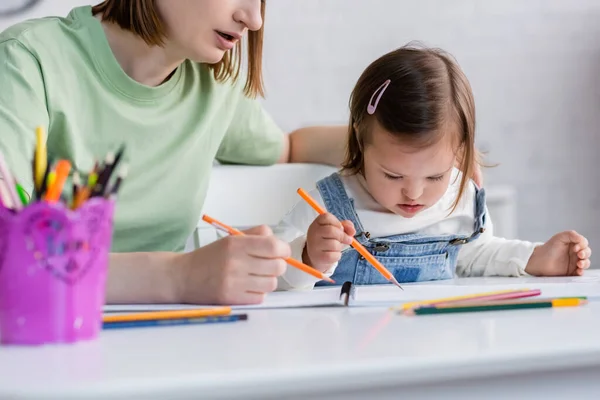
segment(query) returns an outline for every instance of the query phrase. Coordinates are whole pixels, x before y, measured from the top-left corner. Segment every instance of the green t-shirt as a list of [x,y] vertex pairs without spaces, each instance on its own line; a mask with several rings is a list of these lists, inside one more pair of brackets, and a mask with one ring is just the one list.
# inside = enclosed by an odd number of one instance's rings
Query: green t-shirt
[[31,163],[35,142],[35,127],[44,125],[48,134],[47,148],[49,156],[69,159],[75,168],[85,171],[91,170],[95,160],[102,158],[110,151],[116,151],[124,142],[127,147],[125,159],[129,162],[128,176],[119,192],[114,229],[113,252],[149,251],[181,251],[198,222],[205,197],[213,160],[231,163],[266,165],[276,162],[281,152],[284,135],[256,100],[243,96],[244,78],[234,84],[216,82],[210,70],[203,65],[187,61],[182,64],[168,81],[157,87],[148,87],[134,81],[121,69],[109,46],[101,24],[91,13],[91,6],[74,9],[66,18],[53,17],[27,21],[14,26],[0,34],[0,147],[16,177],[30,191],[32,187]]

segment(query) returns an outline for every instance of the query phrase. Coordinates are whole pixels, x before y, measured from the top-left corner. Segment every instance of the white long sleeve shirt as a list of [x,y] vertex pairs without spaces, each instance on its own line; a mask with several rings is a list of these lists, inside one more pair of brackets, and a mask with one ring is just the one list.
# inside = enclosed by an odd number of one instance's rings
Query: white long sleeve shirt
[[[359,181],[357,176],[340,176],[349,197],[354,199],[356,213],[365,231],[369,232],[372,239],[389,236],[416,232],[433,235],[456,234],[469,236],[473,233],[475,220],[475,197],[476,189],[473,183],[468,185],[454,212],[448,215],[458,194],[461,178],[461,172],[455,168],[448,188],[442,198],[434,205],[411,218],[407,218],[390,212],[376,202]],[[458,256],[456,274],[460,276],[520,276],[527,275],[524,270],[533,250],[539,244],[518,240],[509,240],[494,236],[491,216],[486,209],[485,230],[477,239],[461,246]],[[302,253],[306,243],[306,234],[310,225],[318,215],[305,201],[299,201],[282,220],[275,231],[278,237],[290,243],[292,250],[292,257],[302,261]],[[317,281],[314,277],[288,266],[286,273],[279,279],[278,290],[305,289],[312,289]],[[325,207],[323,200],[316,186],[309,193],[318,203]],[[338,264],[334,264],[324,275],[331,276]]]

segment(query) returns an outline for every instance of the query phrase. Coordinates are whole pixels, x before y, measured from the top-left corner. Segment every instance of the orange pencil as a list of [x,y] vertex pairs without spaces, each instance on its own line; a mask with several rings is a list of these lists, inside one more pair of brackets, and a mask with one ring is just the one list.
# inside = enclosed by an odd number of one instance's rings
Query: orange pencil
[[64,186],[71,169],[71,165],[69,161],[65,160],[59,160],[56,166],[56,178],[52,185],[48,189],[45,198],[46,201],[51,202],[55,202],[59,200]]
[[[353,238],[351,246],[355,249],[377,270],[388,280],[403,290],[399,283],[391,273],[371,254],[355,239]],[[301,188],[296,191],[317,213],[321,214],[325,214],[326,212],[308,193]]]
[[73,210],[78,208],[79,207],[88,199],[91,194],[91,190],[88,186],[84,186],[78,190],[73,200],[72,207],[71,207]]
[[103,323],[114,322],[122,322],[139,321],[158,320],[188,318],[199,318],[204,317],[229,315],[231,312],[231,307],[214,307],[216,308],[202,309],[176,310],[155,311],[151,312],[144,312],[129,314],[108,315],[103,317]]
[[[335,283],[334,280],[326,276],[322,273],[311,267],[303,263],[291,258],[286,258],[285,261],[292,266],[321,280],[324,280],[331,283]],[[202,218],[204,221],[214,226],[227,232],[232,235],[244,235],[244,233],[235,228],[229,226],[213,218],[203,214]]]

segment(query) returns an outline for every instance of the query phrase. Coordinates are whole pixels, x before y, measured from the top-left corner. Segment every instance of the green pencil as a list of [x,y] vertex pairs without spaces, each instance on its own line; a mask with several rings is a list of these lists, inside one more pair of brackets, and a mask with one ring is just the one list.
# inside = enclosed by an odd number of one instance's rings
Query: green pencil
[[499,311],[504,310],[527,309],[542,308],[567,307],[574,307],[587,304],[587,300],[579,298],[563,298],[544,301],[520,302],[492,302],[458,306],[425,306],[409,310],[404,314],[411,315],[426,315],[471,312]]
[[18,183],[16,183],[16,190],[19,197],[23,205],[27,205],[29,201],[28,195],[27,194],[23,187]]

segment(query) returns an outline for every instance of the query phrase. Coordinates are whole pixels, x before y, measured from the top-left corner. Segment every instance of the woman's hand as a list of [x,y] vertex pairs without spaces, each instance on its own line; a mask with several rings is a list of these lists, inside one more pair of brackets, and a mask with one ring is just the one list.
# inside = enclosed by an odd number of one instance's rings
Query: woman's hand
[[261,303],[267,293],[275,291],[277,287],[277,277],[285,272],[287,265],[283,259],[291,256],[291,251],[289,245],[273,236],[271,229],[265,226],[260,226],[247,231],[245,236],[229,236],[189,253],[181,254],[177,263],[179,283],[180,302],[196,304],[219,304],[232,305]]

